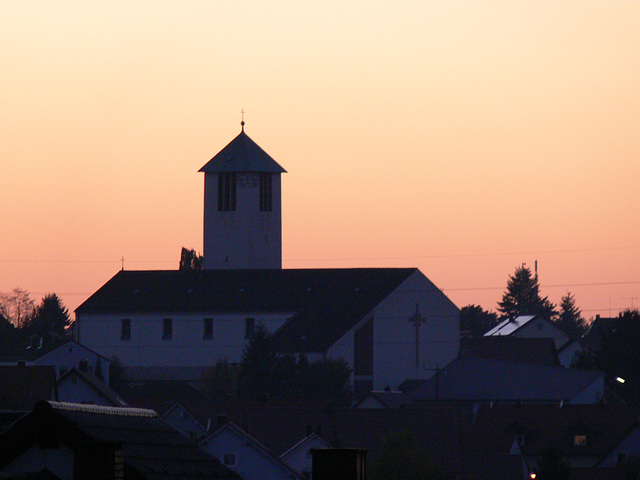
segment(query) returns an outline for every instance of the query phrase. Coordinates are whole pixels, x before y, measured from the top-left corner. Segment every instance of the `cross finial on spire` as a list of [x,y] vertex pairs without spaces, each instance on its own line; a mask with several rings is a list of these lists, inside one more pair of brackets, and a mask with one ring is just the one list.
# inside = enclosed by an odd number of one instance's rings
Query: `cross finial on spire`
[[245,123],[244,120],[244,116],[245,112],[244,109],[241,110],[242,120],[241,122],[242,132],[244,132],[244,127]]

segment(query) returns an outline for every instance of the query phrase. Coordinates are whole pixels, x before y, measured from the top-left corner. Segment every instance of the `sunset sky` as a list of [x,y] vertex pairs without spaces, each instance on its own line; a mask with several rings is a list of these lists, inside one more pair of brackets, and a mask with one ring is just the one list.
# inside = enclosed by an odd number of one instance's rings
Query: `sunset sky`
[[284,1],[59,1],[4,1],[0,3],[1,96],[0,293],[19,287],[29,290],[37,304],[45,293],[56,292],[72,311],[124,265],[125,269],[177,269],[181,246],[202,250],[203,175],[197,170],[240,132],[241,110],[245,109],[246,133],[289,172],[283,175],[283,267],[417,267],[460,307],[474,303],[493,311],[516,267],[537,261],[542,293],[555,303],[570,290],[586,318],[640,305],[640,2],[633,0],[582,0]]

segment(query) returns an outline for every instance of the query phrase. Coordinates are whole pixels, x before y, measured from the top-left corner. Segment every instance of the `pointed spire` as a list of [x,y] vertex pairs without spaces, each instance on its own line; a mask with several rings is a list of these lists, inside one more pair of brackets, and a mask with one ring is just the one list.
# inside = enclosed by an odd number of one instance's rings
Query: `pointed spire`
[[241,111],[242,116],[241,123],[242,134],[243,132],[244,134],[244,124],[245,126],[244,118],[244,114],[245,112],[243,108]]

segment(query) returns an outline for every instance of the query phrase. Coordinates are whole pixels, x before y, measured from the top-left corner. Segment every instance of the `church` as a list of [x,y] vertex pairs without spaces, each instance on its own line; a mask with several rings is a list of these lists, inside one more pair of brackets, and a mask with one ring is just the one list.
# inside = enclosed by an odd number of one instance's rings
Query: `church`
[[281,174],[287,172],[245,133],[242,121],[242,131],[233,140],[200,169],[204,176],[204,269],[197,270],[120,271],[76,309],[76,333],[78,342],[108,358],[116,357],[133,378],[199,381],[203,370],[221,360],[240,362],[243,351],[258,325],[262,325],[273,337],[277,350],[282,353],[305,354],[310,361],[324,358],[343,359],[351,366],[354,391],[358,397],[372,390],[395,389],[405,380],[429,378],[434,372],[457,357],[459,349],[459,309],[417,268],[282,269]]

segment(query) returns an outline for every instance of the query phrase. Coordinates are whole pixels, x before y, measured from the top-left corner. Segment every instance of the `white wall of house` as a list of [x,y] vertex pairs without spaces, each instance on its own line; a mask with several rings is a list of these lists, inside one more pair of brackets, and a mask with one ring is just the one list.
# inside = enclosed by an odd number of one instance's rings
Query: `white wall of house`
[[[416,271],[333,346],[328,351],[329,356],[335,358],[345,358],[353,369],[354,357],[354,334],[367,321],[372,318],[374,327],[373,340],[373,390],[383,390],[388,386],[395,390],[405,379],[426,379],[433,375],[436,368],[441,368],[456,358],[459,352],[459,309],[419,271]],[[419,315],[425,318],[418,331],[418,361],[416,366],[416,327],[409,320],[416,312],[417,303]]]
[[[292,480],[298,478],[280,462],[275,460],[243,436],[228,428],[223,428],[205,439],[200,445],[202,449],[219,460],[229,468],[235,471],[245,480],[261,480],[265,479],[276,480]],[[231,464],[224,459],[230,459],[229,455],[233,455],[236,464]]]
[[305,478],[309,478],[312,468],[312,460],[311,449],[328,448],[329,444],[315,433],[306,438],[293,448],[286,452],[281,457],[282,461],[297,472],[299,472],[305,476]]
[[622,463],[630,457],[635,456],[637,457],[640,452],[640,427],[636,425],[622,441],[619,445],[618,445],[603,459],[599,465],[601,467],[614,467]]
[[61,444],[56,449],[42,449],[36,444],[27,449],[19,456],[3,468],[0,469],[0,473],[7,475],[14,474],[37,473],[45,468],[62,480],[73,480],[73,467],[74,455],[72,451],[65,446]]
[[69,375],[61,380],[56,386],[59,401],[74,403],[99,405],[106,406],[113,406],[112,403],[92,387],[76,375]]
[[30,365],[53,366],[56,368],[56,377],[58,378],[65,373],[73,368],[80,369],[81,362],[86,362],[88,371],[95,375],[98,369],[101,370],[104,383],[108,385],[109,381],[109,366],[110,362],[109,357],[103,356],[92,350],[78,343],[72,341],[63,344],[29,363]]
[[513,333],[514,336],[524,338],[552,338],[555,344],[556,350],[560,350],[560,348],[570,341],[570,337],[551,322],[548,321],[541,317],[539,317],[530,321],[525,325],[520,328]]
[[[78,330],[78,342],[108,358],[116,357],[124,366],[135,367],[200,367],[213,366],[218,360],[227,360],[231,362],[239,362],[244,348],[249,340],[245,338],[246,318],[253,318],[256,325],[261,322],[269,332],[273,332],[284,323],[293,313],[283,313],[269,314],[248,312],[241,314],[183,314],[167,313],[107,315],[81,315],[77,316]],[[212,318],[212,338],[204,338],[204,318]],[[171,338],[163,338],[164,319],[171,319],[172,329]],[[130,323],[130,337],[126,339],[122,338],[122,319],[128,319]]]
[[570,398],[570,403],[575,404],[597,404],[602,400],[604,391],[604,375],[600,375],[597,379],[587,386],[579,393],[571,399]]
[[208,432],[206,428],[196,418],[181,405],[177,403],[172,406],[169,410],[162,415],[161,419],[177,430],[184,436],[195,442]]

